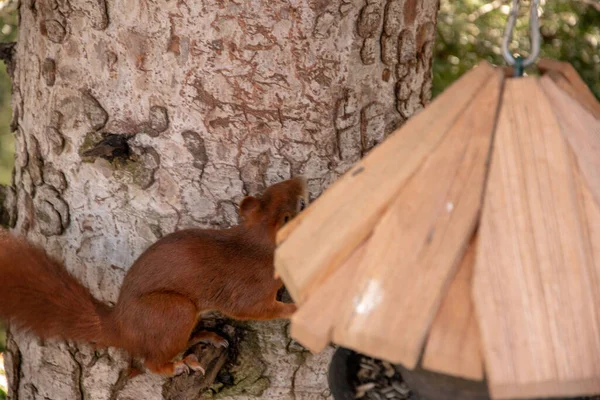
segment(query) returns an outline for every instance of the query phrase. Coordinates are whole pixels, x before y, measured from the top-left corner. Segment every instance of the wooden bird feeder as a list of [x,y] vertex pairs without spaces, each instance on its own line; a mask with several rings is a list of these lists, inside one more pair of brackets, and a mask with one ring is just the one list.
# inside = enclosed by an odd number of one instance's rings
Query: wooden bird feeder
[[476,381],[486,379],[492,399],[600,394],[600,104],[570,65],[544,59],[538,64],[542,77],[509,78],[503,69],[483,63],[470,71],[373,150],[279,233],[275,261],[276,269],[299,308],[292,320],[291,335],[311,351],[320,352],[331,342],[411,369],[418,367]]

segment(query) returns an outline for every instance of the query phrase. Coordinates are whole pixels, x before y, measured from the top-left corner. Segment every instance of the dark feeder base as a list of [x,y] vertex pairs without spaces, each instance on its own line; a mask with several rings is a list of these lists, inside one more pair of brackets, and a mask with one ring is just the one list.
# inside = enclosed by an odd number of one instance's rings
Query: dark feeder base
[[[408,370],[398,365],[395,367],[411,390],[417,395],[420,400],[489,400],[486,383],[484,382],[471,381],[431,372],[418,368],[414,370]],[[352,350],[340,347],[335,351],[330,364],[328,374],[328,383],[334,400],[348,400],[355,399],[355,391],[353,380],[360,367],[360,355]]]
[[[419,400],[490,400],[486,381],[473,381],[454,377],[429,371],[418,367],[413,370],[406,369],[400,365],[395,365],[396,369],[410,389],[418,396]],[[334,400],[350,400],[355,399],[355,390],[353,381],[360,367],[360,355],[349,349],[338,347],[331,360],[328,373],[328,383]],[[575,400],[600,399],[600,397],[577,397],[573,398],[553,398],[553,400]]]
[[476,381],[464,379],[434,372],[423,369],[419,366],[412,370],[407,369],[397,364],[395,367],[411,390],[418,395],[420,400],[456,400],[460,399],[467,400],[490,400],[487,385],[485,381]]
[[329,366],[328,375],[328,385],[334,400],[351,400],[355,399],[355,391],[353,383],[353,379],[357,374],[360,367],[360,355],[346,348],[338,347],[334,353]]

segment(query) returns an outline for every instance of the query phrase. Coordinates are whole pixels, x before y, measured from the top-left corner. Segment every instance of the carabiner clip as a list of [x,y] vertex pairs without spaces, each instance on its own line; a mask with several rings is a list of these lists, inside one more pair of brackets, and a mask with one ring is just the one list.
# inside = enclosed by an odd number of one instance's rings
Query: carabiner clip
[[519,61],[513,56],[509,49],[509,44],[512,39],[512,32],[514,28],[516,20],[518,14],[519,0],[513,0],[511,12],[510,12],[504,34],[502,46],[503,56],[508,65],[515,66],[515,76],[521,76],[524,68],[534,63],[538,56],[540,51],[540,35],[538,17],[538,12],[539,0],[531,0],[530,17],[530,39],[531,49],[530,54],[527,58],[523,59],[519,57]]

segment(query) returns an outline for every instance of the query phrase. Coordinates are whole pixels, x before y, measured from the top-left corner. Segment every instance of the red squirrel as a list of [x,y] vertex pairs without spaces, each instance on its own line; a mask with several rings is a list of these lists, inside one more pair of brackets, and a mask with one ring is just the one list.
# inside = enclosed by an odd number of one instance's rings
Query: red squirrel
[[239,205],[241,224],[228,229],[219,230],[189,229],[174,232],[160,239],[141,254],[125,276],[116,305],[112,307],[99,301],[57,261],[48,256],[43,250],[7,233],[0,233],[0,315],[19,328],[31,331],[43,338],[55,338],[92,343],[99,347],[118,347],[144,362],[145,367],[155,373],[172,376],[191,370],[205,372],[193,353],[182,360],[173,360],[195,343],[207,342],[217,346],[228,346],[228,341],[214,333],[203,331],[190,338],[202,312],[217,311],[236,320],[264,320],[289,318],[297,307],[276,300],[276,296],[283,283],[274,277],[274,256],[277,230],[304,209],[308,200],[306,181],[298,177],[269,186],[261,197],[246,196]]

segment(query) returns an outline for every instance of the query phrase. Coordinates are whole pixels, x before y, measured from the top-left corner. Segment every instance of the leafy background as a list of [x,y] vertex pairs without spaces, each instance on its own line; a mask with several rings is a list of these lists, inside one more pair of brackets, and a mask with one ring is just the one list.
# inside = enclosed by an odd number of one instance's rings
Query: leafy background
[[[486,1],[478,0],[441,0],[437,31],[436,51],[433,67],[434,78],[433,85],[433,95],[437,95],[461,75],[483,59],[497,65],[505,65],[501,52],[501,44],[507,17],[510,9],[510,2],[501,0]],[[575,68],[600,100],[600,0],[541,0],[539,10],[541,38],[541,56],[568,62]],[[529,48],[529,1],[522,1],[510,49],[526,55]]]
[[[9,128],[12,116],[12,111],[10,106],[11,92],[11,83],[4,63],[0,62],[0,184],[5,184],[9,183],[11,174],[14,156],[14,144],[13,137]],[[16,40],[17,36],[17,24],[16,1],[12,0],[0,0],[0,42],[12,42]]]
[[[510,5],[508,0],[441,0],[437,32],[436,52],[433,67],[433,96],[437,95],[464,73],[484,59],[499,66],[504,64],[501,52],[501,41]],[[542,39],[541,56],[566,61],[572,64],[600,100],[600,0],[541,0],[539,10]],[[10,81],[4,64],[0,62],[0,184],[9,184],[14,156],[14,141],[9,127],[12,113],[10,106]],[[0,0],[0,42],[16,41],[17,33],[16,0]],[[529,2],[523,0],[510,48],[526,55],[529,48],[528,23]],[[6,398],[2,386],[3,370],[0,364],[0,400]],[[5,344],[4,331],[0,322],[0,353]]]

